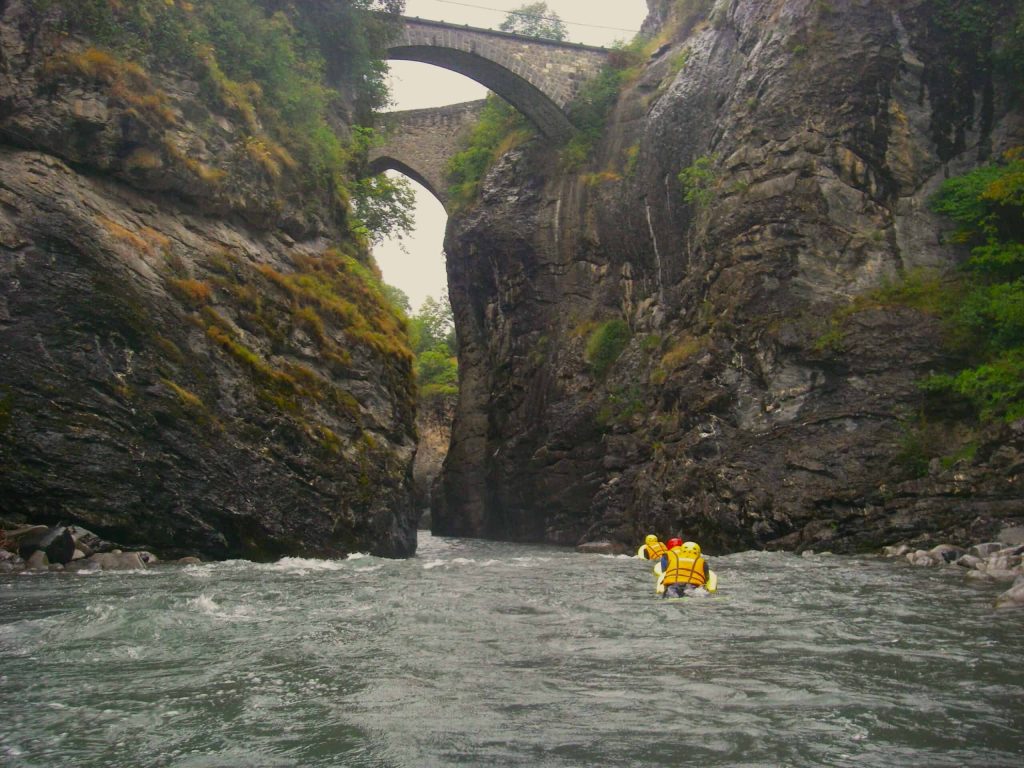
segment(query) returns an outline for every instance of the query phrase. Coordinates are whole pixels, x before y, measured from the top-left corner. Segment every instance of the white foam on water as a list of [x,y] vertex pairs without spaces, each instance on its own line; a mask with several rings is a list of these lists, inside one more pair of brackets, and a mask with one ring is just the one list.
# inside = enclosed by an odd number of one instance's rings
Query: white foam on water
[[197,610],[204,614],[220,620],[233,621],[251,621],[257,618],[255,610],[251,605],[242,604],[229,608],[225,608],[205,594],[200,594],[200,596],[187,601],[188,606]]
[[439,559],[437,559],[424,563],[422,567],[425,570],[429,570],[446,565],[447,561]]
[[200,594],[200,596],[187,601],[187,605],[200,611],[208,615],[214,615],[220,608],[213,599],[204,594]]
[[372,557],[372,555],[365,553],[358,552],[356,553],[352,553],[345,559],[350,560],[357,560],[364,559]]
[[298,575],[303,575],[312,571],[338,571],[346,568],[345,560],[329,560],[306,558],[286,557],[266,567],[273,571],[294,573]]

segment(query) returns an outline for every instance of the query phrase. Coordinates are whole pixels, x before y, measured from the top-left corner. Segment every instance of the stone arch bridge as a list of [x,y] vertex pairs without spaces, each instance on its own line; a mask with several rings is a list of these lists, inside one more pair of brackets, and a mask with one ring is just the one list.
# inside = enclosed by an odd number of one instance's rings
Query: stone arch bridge
[[[478,82],[510,103],[532,121],[543,135],[555,141],[565,140],[573,130],[565,111],[583,84],[595,76],[608,59],[607,49],[403,16],[401,27],[387,48],[388,59],[416,61],[434,65],[460,73]],[[447,187],[444,179],[448,161],[458,149],[458,138],[475,122],[483,102],[470,102],[434,109],[391,113],[384,118],[386,143],[371,153],[370,171],[376,173],[390,169],[398,170],[424,185],[443,203],[447,205]]]

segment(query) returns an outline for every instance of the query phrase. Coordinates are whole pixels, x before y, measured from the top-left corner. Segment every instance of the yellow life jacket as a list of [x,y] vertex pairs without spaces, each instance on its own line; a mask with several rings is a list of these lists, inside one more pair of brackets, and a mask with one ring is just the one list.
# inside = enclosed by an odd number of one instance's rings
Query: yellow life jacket
[[706,581],[705,574],[705,561],[700,555],[696,558],[684,557],[678,552],[674,550],[668,553],[668,562],[663,575],[659,581],[659,585],[668,585],[678,583],[686,583],[704,587]]
[[649,545],[645,544],[642,548],[645,554],[646,559],[651,560],[658,560],[665,554],[668,552],[667,546],[659,541]]

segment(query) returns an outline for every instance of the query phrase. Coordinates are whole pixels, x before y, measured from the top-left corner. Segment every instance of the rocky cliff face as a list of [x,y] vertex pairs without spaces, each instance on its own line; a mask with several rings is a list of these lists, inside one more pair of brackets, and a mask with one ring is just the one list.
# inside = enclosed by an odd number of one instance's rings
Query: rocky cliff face
[[212,109],[199,84],[175,71],[150,72],[64,33],[30,4],[11,0],[0,7],[0,518],[83,525],[111,540],[164,552],[264,559],[289,554],[338,556],[355,550],[400,557],[415,550],[415,517],[411,494],[411,467],[415,445],[411,360],[399,321],[381,298],[367,263],[366,247],[348,232],[343,207],[302,194],[301,169],[291,167],[286,154],[254,137],[253,118],[228,107]]
[[[934,461],[925,476],[907,469],[907,444],[920,437],[920,376],[944,367],[941,323],[931,314],[888,299],[885,287],[953,266],[961,254],[941,244],[942,226],[925,204],[942,180],[1024,140],[1024,125],[990,71],[977,71],[957,41],[943,35],[935,3],[837,0],[721,0],[717,2],[652,3],[651,29],[660,27],[663,40],[622,94],[596,159],[584,170],[559,173],[557,151],[538,143],[505,155],[484,181],[481,203],[451,223],[445,248],[460,345],[461,398],[433,525],[436,532],[572,544],[602,538],[631,543],[648,531],[694,537],[718,552],[748,547],[862,549],[908,539],[978,539],[1023,516],[1024,428],[1000,427],[975,436],[975,457],[952,464]],[[952,456],[967,439],[951,427],[936,433]],[[629,342],[609,366],[599,358],[624,333]]]

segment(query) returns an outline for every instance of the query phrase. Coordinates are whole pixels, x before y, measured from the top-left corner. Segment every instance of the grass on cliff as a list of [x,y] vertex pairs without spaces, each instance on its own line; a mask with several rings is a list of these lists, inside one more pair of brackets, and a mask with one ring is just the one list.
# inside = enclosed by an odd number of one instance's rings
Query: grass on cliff
[[627,346],[631,338],[631,332],[626,322],[621,319],[612,319],[598,326],[589,336],[585,348],[585,359],[597,379],[604,379]]
[[937,410],[953,413],[968,412],[980,422],[1009,421],[1024,418],[1024,148],[1015,148],[995,162],[946,181],[931,203],[934,210],[951,218],[958,226],[951,240],[969,248],[969,255],[955,275],[915,271],[894,283],[857,298],[834,316],[829,331],[816,342],[819,350],[843,351],[843,320],[855,313],[874,307],[903,306],[944,319],[947,351],[963,363],[958,369],[929,376],[920,384]]
[[[342,127],[341,93],[353,94],[356,118],[370,122],[373,112],[388,103],[384,49],[393,23],[372,9],[402,10],[402,0],[339,0],[329,3],[303,3],[273,0],[29,0],[65,32],[87,38],[94,47],[83,53],[56,56],[51,68],[75,69],[81,76],[105,82],[121,100],[155,118],[155,124],[173,125],[176,117],[166,104],[166,95],[150,85],[148,72],[171,68],[190,74],[200,84],[200,93],[215,111],[223,110],[236,117],[248,132],[241,153],[273,180],[290,173],[305,194],[345,211],[354,199],[358,213],[372,213],[356,223],[370,232],[408,231],[407,197],[391,183],[360,185],[352,180],[365,157],[365,138]],[[188,164],[189,153],[172,145],[163,148],[207,185],[224,182],[224,169]],[[140,157],[139,161],[152,166],[154,157]]]
[[477,198],[481,181],[489,168],[505,153],[534,136],[535,131],[524,116],[509,104],[494,94],[489,94],[477,122],[469,133],[465,148],[453,156],[448,165],[449,196],[455,208],[465,208]]

